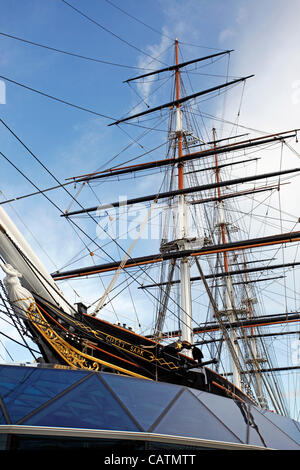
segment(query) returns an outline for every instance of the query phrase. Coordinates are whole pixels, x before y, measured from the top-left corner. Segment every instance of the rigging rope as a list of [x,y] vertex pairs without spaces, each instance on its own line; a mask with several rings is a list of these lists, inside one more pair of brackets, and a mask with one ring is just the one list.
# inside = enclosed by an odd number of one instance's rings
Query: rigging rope
[[139,52],[164,65],[166,65],[165,63],[160,60],[156,58],[155,58],[146,52],[138,48],[138,47],[124,39],[112,31],[105,27],[97,21],[92,18],[84,13],[80,10],[69,3],[65,0],[61,0],[63,3],[72,9],[80,15],[100,28],[113,36],[122,42],[138,51]]
[[[57,179],[45,166],[33,153],[11,129],[6,125],[2,119],[0,120],[5,126],[14,136],[26,149],[30,154],[31,156],[35,158],[48,173],[59,183]],[[102,251],[113,261],[115,261],[112,256],[108,253],[97,243],[77,224],[71,218],[71,221],[75,227],[76,227],[88,238],[95,243],[98,248]],[[15,165],[0,151],[0,154],[31,184],[39,191],[41,190]],[[111,239],[116,245],[120,247],[122,251],[126,254],[126,252],[114,238],[112,238],[108,232],[100,227]],[[63,212],[47,195],[43,193],[44,197],[62,213]],[[150,275],[146,272],[142,266],[138,267],[153,281]],[[63,188],[74,200],[74,197],[63,187]],[[94,218],[91,215],[90,218],[96,222]],[[151,293],[149,294],[155,298],[155,296]],[[183,307],[179,306],[180,310]],[[128,275],[132,276],[129,272]],[[76,202],[80,205],[78,201]]]
[[60,49],[49,46],[39,43],[27,40],[23,38],[12,35],[2,32],[0,32],[1,36],[16,40],[27,44],[32,45],[49,50],[55,52],[81,59],[94,62],[123,68],[143,70],[147,70],[151,71],[153,69],[142,68],[144,67],[133,66],[122,64],[112,62],[97,58],[90,57],[83,55]]
[[[124,257],[116,271],[111,281],[105,291],[97,306],[92,315],[95,316],[100,310],[103,306],[109,293],[114,285],[120,273],[123,269],[131,254],[135,246],[139,239],[142,234],[143,230],[148,222],[149,219],[153,210],[153,207],[151,206],[144,220],[140,226],[140,227],[135,239],[134,239],[126,253],[125,257]],[[158,201],[154,201],[155,203]]]
[[13,84],[21,87],[33,92],[41,95],[50,99],[61,103],[69,106],[89,113],[100,117],[114,121],[115,119],[111,117],[84,107],[67,101],[44,92],[31,87],[11,79],[0,74],[0,78]]

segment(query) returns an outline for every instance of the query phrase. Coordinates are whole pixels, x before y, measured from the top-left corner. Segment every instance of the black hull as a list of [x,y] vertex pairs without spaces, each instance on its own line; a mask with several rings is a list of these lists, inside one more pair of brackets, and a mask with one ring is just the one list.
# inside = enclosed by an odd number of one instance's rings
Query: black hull
[[249,402],[253,404],[253,400],[223,377],[207,367],[199,367],[197,362],[181,353],[168,352],[159,343],[139,335],[127,329],[85,314],[78,314],[74,317],[67,314],[40,298],[36,296],[37,309],[27,313],[26,324],[39,348],[43,357],[43,362],[54,364],[66,367],[115,372],[141,378],[183,385],[219,395],[237,399],[242,402]]

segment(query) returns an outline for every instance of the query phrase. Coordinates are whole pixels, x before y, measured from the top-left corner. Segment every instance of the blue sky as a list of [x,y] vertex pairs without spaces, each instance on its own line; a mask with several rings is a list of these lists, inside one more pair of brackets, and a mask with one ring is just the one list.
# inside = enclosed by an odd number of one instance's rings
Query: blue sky
[[[101,166],[130,142],[128,136],[118,129],[106,126],[111,121],[66,106],[6,82],[6,104],[0,106],[3,119],[61,181],[67,177],[95,170]],[[132,90],[121,82],[139,71],[81,60],[22,43],[2,36],[0,40],[0,59],[1,75],[54,96],[116,118],[128,112],[139,100]],[[151,59],[80,16],[60,0],[1,2],[0,31],[49,46],[125,65],[153,67]],[[205,2],[134,1],[126,3],[126,11],[172,38],[176,36],[183,42],[203,45],[207,48],[185,46],[184,60],[215,52],[214,48],[219,49],[232,48],[232,30],[235,25],[233,18],[242,16],[242,7],[232,2],[232,9],[227,9],[222,2]],[[168,48],[168,53],[159,57],[162,62],[173,63],[172,41],[156,33],[130,18],[103,0],[72,3],[88,15],[137,48],[155,56]],[[57,231],[67,231],[66,225],[58,216],[57,211],[42,196],[28,200],[20,201],[16,207],[19,211],[33,211],[36,215],[34,229],[54,257],[69,256],[69,250],[64,247],[58,254]],[[33,160],[6,130],[0,127],[0,135],[3,152],[41,187],[52,186],[53,180]],[[7,198],[32,191],[32,187],[5,162],[1,161],[1,172],[6,175],[2,188]],[[142,151],[139,146],[132,146],[128,152],[120,156],[115,163],[131,158]],[[61,207],[66,207],[69,202],[61,191],[50,194]],[[221,78],[213,78],[209,81],[203,76],[199,86],[204,87],[214,83],[220,83]],[[141,132],[129,129],[133,137]],[[223,39],[224,34],[230,37],[226,44]],[[88,202],[83,193],[81,202]],[[154,68],[163,66],[158,61]],[[165,136],[157,135],[161,142]],[[67,234],[73,237],[72,229]],[[124,7],[123,2],[115,4]],[[109,194],[105,199],[111,201]],[[228,19],[225,26],[225,14]],[[224,60],[221,65],[224,71]]]
[[[249,1],[237,0],[111,0],[114,4],[158,31],[158,33],[129,17],[104,0],[69,0],[71,4],[124,40],[118,39],[81,16],[60,0],[0,0],[0,32],[74,53],[133,67],[159,68],[173,62],[173,40],[178,36],[183,61],[227,49],[236,50],[231,56],[229,74],[235,77],[256,74],[245,87],[239,123],[252,128],[272,132],[299,127],[300,93],[300,64],[298,48],[300,37],[298,22],[300,6],[298,0],[253,0]],[[6,90],[6,104],[0,104],[0,116],[61,182],[68,177],[96,170],[104,165],[142,132],[139,128],[125,127],[130,137],[119,128],[106,126],[112,121],[64,105],[4,81]],[[23,43],[0,35],[0,75],[54,96],[114,118],[124,116],[140,99],[123,81],[140,72],[136,69],[102,64],[72,57]],[[50,271],[62,266],[83,246],[80,239],[59,215],[58,211],[40,195],[14,203],[13,208],[26,219],[27,229],[23,226],[13,209],[5,207]],[[42,189],[56,183],[32,158],[0,123],[1,151]],[[7,198],[32,192],[32,187],[4,159],[0,159],[1,189]],[[194,90],[204,89],[222,82],[228,63],[223,59],[201,70],[204,74],[192,77]],[[153,193],[153,177],[133,185],[123,184],[117,188],[127,195]],[[227,104],[225,118],[235,120],[241,96],[240,87],[236,93],[226,95]],[[286,210],[298,216],[298,203],[294,187],[283,202]],[[114,164],[129,160],[143,151],[139,145],[133,145],[114,160]],[[147,103],[153,107],[168,95],[163,87],[159,95],[147,96],[149,89],[144,87],[136,90],[145,94]],[[106,185],[97,187],[101,201],[117,200],[117,193]],[[64,210],[70,201],[62,191],[52,192],[51,197]],[[218,102],[214,100],[203,104],[204,109],[215,115],[221,112]],[[143,142],[144,150],[164,142],[165,134],[157,132],[155,144],[147,139]],[[123,297],[114,307],[124,313],[132,304]],[[284,163],[286,167],[299,166],[299,158],[288,154]],[[83,191],[80,195],[81,204],[90,204],[92,193]],[[92,282],[90,288],[82,287],[90,302],[96,285]],[[275,162],[271,158],[260,169],[271,172]],[[220,128],[220,123],[211,121],[208,126]],[[160,62],[152,61],[149,56],[159,56]],[[159,152],[148,157],[164,158]],[[157,248],[148,245],[148,253]],[[43,252],[36,240],[43,246]]]
[[[241,117],[242,122],[250,127],[271,131],[297,127],[298,108],[292,102],[293,85],[300,75],[295,47],[299,41],[297,23],[298,2],[292,1],[282,9],[283,1],[205,1],[133,0],[114,3],[167,36],[163,37],[125,15],[104,0],[90,0],[83,2],[73,0],[73,5],[131,44],[153,56],[167,49],[160,59],[163,63],[173,63],[172,41],[166,37],[177,38],[184,43],[205,46],[201,47],[181,46],[183,60],[215,52],[214,49],[236,49],[231,57],[230,72],[235,77],[254,73],[256,77],[247,83]],[[130,138],[119,129],[106,126],[110,121],[69,107],[33,93],[10,83],[6,83],[6,105],[0,105],[2,118],[61,181],[70,176],[98,169],[128,144]],[[132,90],[122,82],[138,71],[85,61],[46,50],[0,36],[0,65],[1,75],[46,93],[115,118],[125,115],[139,100]],[[161,63],[150,63],[151,59],[80,16],[60,0],[5,1],[1,0],[0,32],[9,34],[64,50],[131,66],[161,67]],[[23,170],[31,175],[39,187],[51,186],[53,181],[26,153],[9,133],[0,126],[1,149]],[[30,192],[33,188],[2,159],[0,172],[5,174],[2,189],[7,197]],[[56,211],[41,197],[17,203],[16,207],[22,211],[44,209],[56,219]],[[196,90],[222,82],[222,78],[204,76],[197,76],[193,85]],[[121,155],[115,163],[131,158],[141,151],[140,146],[132,146],[129,152]],[[224,75],[227,63],[223,60],[217,64],[217,72]],[[61,205],[66,207],[68,202],[60,190],[57,197]],[[130,128],[124,128],[134,137],[140,132]],[[216,69],[208,67],[203,72],[216,74]],[[217,110],[217,103],[212,102],[210,110]],[[149,105],[155,105],[158,98],[154,97]],[[59,228],[66,225],[57,220]],[[157,135],[162,143],[164,136]]]
[[[238,1],[171,1],[167,0],[114,2],[118,6],[164,34],[162,36],[125,15],[104,0],[72,1],[73,5],[134,46],[130,46],[83,18],[60,0],[5,1],[1,0],[0,32],[68,51],[130,66],[161,67],[161,63],[153,63],[148,56],[137,51],[135,47],[153,56],[166,52],[159,57],[163,63],[173,63],[172,38],[178,37],[181,42],[182,59],[187,60],[223,49],[235,49],[230,60],[230,74],[234,76],[256,74],[246,85],[240,120],[247,126],[272,132],[298,127],[299,104],[293,99],[300,74],[296,46],[300,42],[297,22],[298,2],[292,1],[282,9],[282,1],[269,0],[248,2]],[[0,105],[1,117],[51,171],[62,181],[67,177],[99,169],[131,141],[121,129],[107,126],[109,120],[66,106],[6,82],[6,105]],[[115,118],[125,115],[139,100],[135,94],[123,81],[138,71],[86,61],[53,52],[0,36],[0,75],[57,97]],[[33,213],[32,229],[59,266],[68,260],[78,240],[53,207],[40,195],[13,205],[19,212]],[[54,182],[2,126],[0,132],[2,151],[41,188],[51,186]],[[2,190],[7,198],[31,192],[32,186],[2,159],[0,163]],[[197,90],[222,82],[222,77],[195,76],[193,87]],[[138,145],[134,145],[113,162],[118,163],[134,157],[142,151]],[[221,59],[215,66],[203,69],[204,73],[225,74],[227,62]],[[151,190],[151,177],[147,185],[123,187],[128,195]],[[229,94],[227,100],[232,99],[233,106],[226,111],[228,119],[234,119],[241,91],[235,97]],[[50,195],[63,209],[70,203],[61,190]],[[101,200],[112,201],[110,192],[101,187]],[[212,101],[207,104],[210,111],[218,112],[218,102]],[[82,191],[81,204],[89,203],[90,193]],[[133,138],[140,133],[140,129],[125,127]],[[61,233],[68,236],[69,245],[59,243]],[[154,106],[161,97],[154,96],[148,104]],[[157,144],[164,141],[165,135],[157,133]],[[193,47],[185,44],[194,44],[205,47]],[[47,259],[41,254],[43,261],[48,263]],[[271,160],[268,169],[273,167]]]

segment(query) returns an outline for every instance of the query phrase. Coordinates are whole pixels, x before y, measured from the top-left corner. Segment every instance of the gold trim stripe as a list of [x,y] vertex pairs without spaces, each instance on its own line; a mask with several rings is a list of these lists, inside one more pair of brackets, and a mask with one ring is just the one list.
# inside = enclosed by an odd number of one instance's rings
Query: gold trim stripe
[[[134,356],[144,360],[151,363],[157,362],[160,366],[167,366],[171,370],[180,369],[174,362],[167,362],[164,358],[160,358],[156,357],[153,353],[141,347],[133,345],[133,344],[111,335],[100,330],[95,330],[88,326],[74,319],[69,316],[68,317],[62,312],[51,306],[47,303],[48,307],[53,309],[60,315],[66,318],[80,328],[84,329],[88,332],[93,334],[99,341],[104,341],[103,337],[100,336],[103,335],[107,341],[108,341],[116,347]],[[139,355],[135,353],[134,349],[141,352]],[[126,349],[125,345],[129,346]]]
[[27,312],[27,316],[32,322],[35,327],[62,358],[74,369],[83,369],[99,371],[101,365],[117,370],[127,375],[130,375],[139,378],[150,380],[149,378],[112,364],[105,361],[94,358],[94,357],[81,352],[69,344],[54,331],[44,317],[36,305],[35,311],[33,308],[29,308]]

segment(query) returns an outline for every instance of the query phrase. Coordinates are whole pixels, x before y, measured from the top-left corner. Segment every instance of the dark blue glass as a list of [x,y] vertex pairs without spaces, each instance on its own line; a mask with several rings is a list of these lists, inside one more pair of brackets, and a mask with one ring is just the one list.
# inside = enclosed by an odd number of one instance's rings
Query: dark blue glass
[[254,420],[265,442],[267,447],[276,449],[281,450],[300,450],[300,446],[296,442],[290,438],[276,426],[271,423],[267,418],[263,416],[264,411],[260,412],[255,407],[251,407],[251,412],[254,418]]
[[[293,421],[286,417],[280,416],[270,412],[251,406],[249,409],[254,419],[254,425],[247,426],[247,418],[245,410],[239,406],[239,402],[232,399],[221,397],[204,392],[193,390],[193,392],[198,398],[204,404],[228,427],[245,443],[264,447],[264,443],[269,447],[284,449],[294,448],[295,443],[288,436],[295,440],[294,441],[299,442],[300,433],[298,432]],[[268,422],[267,418],[272,422]],[[281,432],[284,431],[286,435]],[[277,426],[271,424],[273,423]]]
[[16,423],[22,418],[78,381],[90,372],[59,369],[45,369],[33,367],[17,366],[0,366],[0,395],[3,401],[12,423]]
[[232,399],[215,395],[214,394],[196,390],[192,390],[195,395],[212,413],[244,443],[254,445],[263,446],[262,442],[258,434],[247,422],[247,417],[244,410],[241,406],[240,402],[237,402]]
[[294,423],[299,431],[300,433],[300,422],[298,421],[293,420]]
[[154,422],[169,404],[180,390],[182,388],[175,385],[158,382],[154,382],[147,380],[110,374],[101,374],[101,376],[109,386],[113,390],[135,418],[140,424],[145,431],[149,429]]
[[179,397],[171,407],[165,416],[161,420],[153,430],[153,432],[165,434],[170,434],[205,439],[229,442],[241,443],[241,441],[196,398],[189,390],[185,390]]
[[22,424],[27,425],[65,427],[96,429],[119,430],[138,431],[138,428],[115,398],[112,395],[96,374],[94,374],[85,381],[78,385],[67,393],[62,395],[32,416],[25,420]]
[[277,426],[290,437],[294,440],[300,445],[300,431],[293,420],[287,417],[278,415],[278,414],[268,411],[263,413],[266,418],[267,418]]

